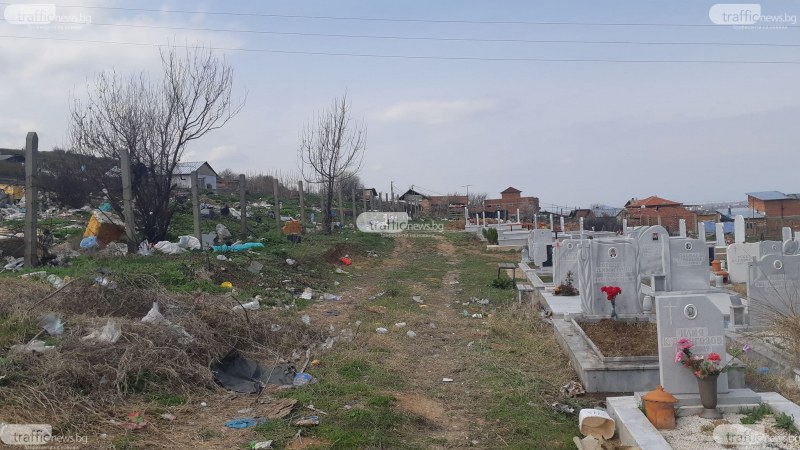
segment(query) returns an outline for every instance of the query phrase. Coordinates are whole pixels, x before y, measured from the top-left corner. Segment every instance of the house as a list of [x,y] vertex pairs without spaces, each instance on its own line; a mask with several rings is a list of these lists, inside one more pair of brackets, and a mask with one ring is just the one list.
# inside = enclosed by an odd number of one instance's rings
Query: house
[[422,210],[436,217],[459,218],[463,218],[464,214],[464,207],[468,205],[469,201],[467,195],[446,195],[444,196],[431,196],[427,197],[422,200]]
[[499,211],[501,217],[507,219],[511,216],[515,216],[518,209],[521,216],[518,220],[524,218],[530,220],[539,212],[539,199],[536,197],[521,197],[521,191],[513,187],[509,187],[501,192],[501,198],[497,199],[485,199],[483,210],[487,216],[494,217]]
[[217,189],[217,181],[218,175],[208,163],[203,161],[201,162],[179,162],[176,166],[172,176],[173,182],[178,188],[191,189],[191,176],[192,172],[197,171],[199,185],[201,189],[205,189],[213,191]]
[[[783,227],[788,227],[794,230],[800,230],[800,194],[786,194],[777,191],[747,192],[748,202],[747,207],[750,211],[753,230],[756,239],[781,239]],[[759,230],[759,223],[755,221],[758,215],[763,215],[763,224]],[[745,216],[747,224],[747,214]]]
[[656,196],[651,196],[644,199],[632,199],[626,203],[624,208],[620,213],[618,217],[621,219],[627,219],[627,223],[629,227],[638,226],[662,225],[670,234],[677,235],[679,231],[680,218],[686,221],[687,231],[692,233],[696,232],[697,222],[697,214],[687,209],[682,203],[666,199]]
[[362,198],[367,201],[370,201],[378,196],[377,190],[374,188],[364,188],[362,191]]

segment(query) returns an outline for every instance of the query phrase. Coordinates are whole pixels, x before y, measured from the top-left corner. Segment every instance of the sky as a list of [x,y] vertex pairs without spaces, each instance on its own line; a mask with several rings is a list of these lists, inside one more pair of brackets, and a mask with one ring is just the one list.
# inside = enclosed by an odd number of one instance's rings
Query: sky
[[[428,195],[483,192],[493,199],[509,185],[538,198],[545,210],[601,203],[619,207],[630,199],[656,195],[688,204],[746,200],[745,192],[769,190],[799,193],[797,120],[800,110],[800,2],[761,2],[759,22],[745,27],[711,21],[712,1],[473,1],[469,0],[363,1],[91,2],[56,3],[56,14],[87,23],[38,25],[0,23],[0,148],[22,148],[27,131],[37,131],[40,151],[68,145],[69,108],[75,98],[86,98],[86,86],[102,71],[160,76],[159,45],[197,43],[215,48],[234,68],[234,98],[245,99],[244,109],[225,126],[191,143],[183,160],[207,160],[217,170],[299,173],[297,152],[304,124],[346,92],[354,119],[363,121],[368,131],[366,152],[360,174],[364,184],[383,192],[402,192],[412,186]],[[4,11],[26,4],[0,3]]]

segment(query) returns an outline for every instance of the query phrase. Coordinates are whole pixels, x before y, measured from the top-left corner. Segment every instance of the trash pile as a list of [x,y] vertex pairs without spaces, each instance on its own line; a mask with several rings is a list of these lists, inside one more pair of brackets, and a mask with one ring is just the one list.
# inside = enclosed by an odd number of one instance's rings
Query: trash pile
[[[170,295],[160,288],[152,276],[108,272],[92,278],[64,279],[41,272],[34,276],[6,278],[0,297],[0,319],[22,325],[19,333],[0,336],[0,348],[11,349],[1,353],[0,378],[7,376],[0,385],[0,396],[11,413],[3,418],[14,423],[49,423],[64,429],[86,429],[96,425],[97,418],[115,414],[121,427],[142,422],[127,420],[117,407],[149,392],[170,392],[180,396],[224,389],[236,376],[251,391],[260,389],[267,384],[290,386],[309,383],[310,377],[293,368],[302,361],[303,349],[325,340],[323,335],[277,310],[263,309],[248,312],[247,320],[233,308],[236,304],[231,297],[204,294]],[[266,366],[261,361],[270,361],[278,365]],[[275,355],[287,355],[276,363]]]

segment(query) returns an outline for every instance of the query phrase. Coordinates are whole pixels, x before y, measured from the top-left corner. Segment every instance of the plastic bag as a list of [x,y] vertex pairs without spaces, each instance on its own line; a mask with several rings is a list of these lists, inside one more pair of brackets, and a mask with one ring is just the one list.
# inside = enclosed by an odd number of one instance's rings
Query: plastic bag
[[165,254],[169,254],[173,255],[183,253],[186,251],[185,249],[180,247],[178,244],[167,241],[160,241],[154,245],[154,249],[160,252]]
[[178,246],[185,249],[192,250],[200,250],[201,246],[200,242],[196,237],[188,235],[180,236],[179,239]]
[[137,253],[142,256],[148,256],[152,255],[152,251],[150,250],[149,243],[145,240],[140,243],[138,252]]
[[114,343],[121,337],[121,327],[113,320],[110,318],[102,328],[93,330],[90,334],[82,338],[82,340],[96,340],[101,342]]
[[82,239],[79,245],[81,247],[79,248],[88,249],[93,248],[98,246],[97,240],[96,236],[89,236],[87,237]]

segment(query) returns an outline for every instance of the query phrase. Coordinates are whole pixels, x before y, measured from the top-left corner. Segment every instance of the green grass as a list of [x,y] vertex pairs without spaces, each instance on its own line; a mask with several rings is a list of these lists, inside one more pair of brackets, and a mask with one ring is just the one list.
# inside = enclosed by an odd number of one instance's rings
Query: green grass
[[800,430],[795,426],[794,421],[794,417],[786,414],[787,413],[781,413],[775,416],[776,424],[775,423],[776,428],[784,429],[784,430],[793,435],[797,435],[800,434]]
[[762,403],[756,407],[747,409],[743,409],[738,413],[746,415],[741,418],[741,424],[754,424],[762,420],[767,415],[773,414],[771,408],[766,404]]

